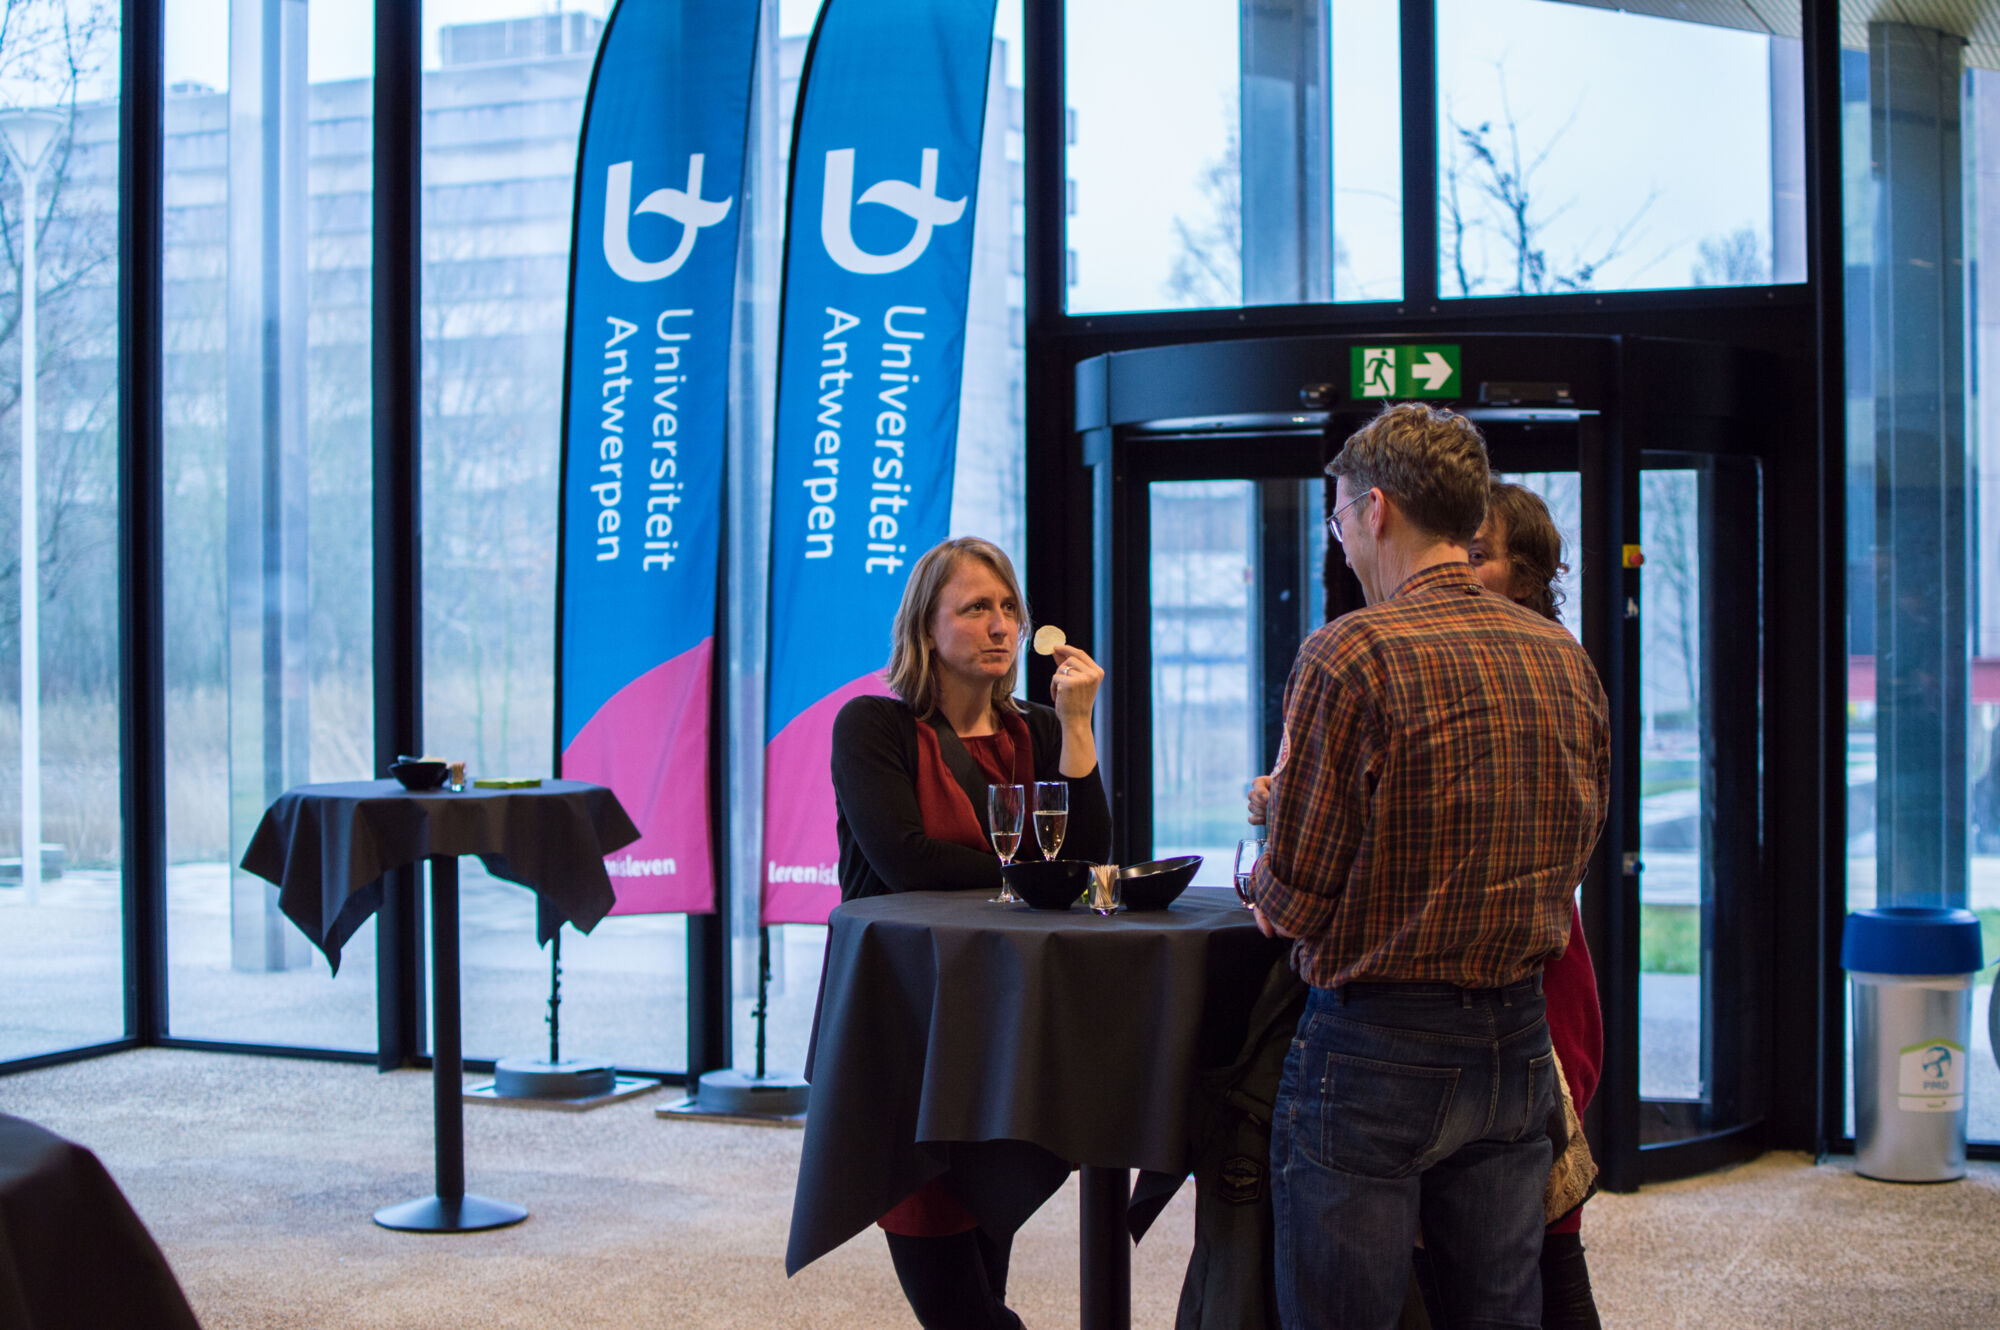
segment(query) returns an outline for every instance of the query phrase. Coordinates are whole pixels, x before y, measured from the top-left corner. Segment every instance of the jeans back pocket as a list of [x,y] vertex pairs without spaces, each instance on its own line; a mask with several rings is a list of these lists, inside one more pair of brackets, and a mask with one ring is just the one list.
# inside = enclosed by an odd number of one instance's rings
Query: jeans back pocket
[[1402,1178],[1421,1171],[1448,1154],[1457,1143],[1446,1141],[1446,1129],[1461,1074],[1458,1068],[1407,1065],[1340,1053],[1327,1053],[1316,1114],[1316,1130],[1307,1130],[1306,1139],[1318,1141],[1320,1165],[1371,1178]]

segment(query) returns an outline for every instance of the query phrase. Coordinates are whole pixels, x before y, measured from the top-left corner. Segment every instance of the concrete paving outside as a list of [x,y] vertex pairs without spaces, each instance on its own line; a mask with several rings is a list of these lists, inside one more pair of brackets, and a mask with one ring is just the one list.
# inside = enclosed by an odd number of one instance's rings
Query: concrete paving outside
[[[315,950],[304,968],[273,972],[235,970],[229,965],[228,868],[210,863],[173,866],[168,877],[169,1030],[176,1037],[366,1051],[376,1048],[374,923],[368,923],[344,949],[337,978]],[[119,876],[113,871],[73,871],[42,885],[35,906],[22,889],[0,890],[0,1061],[120,1038],[124,1028]],[[680,915],[607,918],[588,937],[568,928],[563,934],[562,1053],[654,1071],[685,1067],[685,924]],[[490,877],[475,859],[461,863],[462,1030],[467,1057],[547,1057],[548,952],[535,944],[533,896],[523,888]],[[775,930],[767,1066],[794,1072],[803,1065],[824,948],[824,927],[790,926]],[[739,1066],[752,1060],[755,953],[738,958],[734,1027]]]

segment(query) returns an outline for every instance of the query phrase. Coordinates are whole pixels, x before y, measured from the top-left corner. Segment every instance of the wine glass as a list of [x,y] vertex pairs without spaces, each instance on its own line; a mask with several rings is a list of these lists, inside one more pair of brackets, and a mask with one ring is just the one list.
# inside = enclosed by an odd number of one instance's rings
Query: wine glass
[[1051,860],[1056,859],[1065,837],[1068,817],[1068,784],[1064,781],[1048,781],[1036,783],[1033,819],[1038,843],[1045,858]]
[[[1026,788],[1019,784],[988,786],[990,838],[1003,868],[1012,862],[1019,846],[1026,807]],[[1007,884],[1003,874],[1001,892],[990,902],[1012,904],[1020,901]]]
[[1236,853],[1234,875],[1235,889],[1245,908],[1254,909],[1254,901],[1250,893],[1250,885],[1255,873],[1256,864],[1266,850],[1266,840],[1261,837],[1239,839]]

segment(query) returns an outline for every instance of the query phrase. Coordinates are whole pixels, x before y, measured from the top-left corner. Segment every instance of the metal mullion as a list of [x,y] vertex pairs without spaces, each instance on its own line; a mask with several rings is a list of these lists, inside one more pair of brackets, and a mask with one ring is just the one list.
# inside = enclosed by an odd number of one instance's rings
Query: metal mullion
[[[1025,555],[1029,600],[1041,622],[1077,625],[1092,623],[1097,616],[1091,567],[1068,552],[1092,547],[1093,489],[1073,427],[1074,368],[1078,357],[1059,340],[1067,326],[1066,165],[1067,127],[1064,0],[1024,0],[1024,139],[1025,498]],[[1040,697],[1051,679],[1052,659],[1029,656],[1027,695]],[[1086,645],[1102,651],[1103,639]]]
[[1400,59],[1402,132],[1403,306],[1413,310],[1435,313],[1439,296],[1437,196],[1438,192],[1436,18],[1435,0],[1400,0]]
[[[422,753],[420,402],[421,50],[422,0],[376,0],[373,126],[371,358],[373,549],[374,758],[378,777],[400,753]],[[423,993],[421,866],[411,865],[386,873],[377,926],[378,1066],[384,1069],[410,1065],[422,1047]]]
[[163,581],[162,350],[164,122],[164,0],[124,0],[121,15],[118,284],[119,432],[118,525],[122,916],[125,977],[124,1034],[141,1045],[157,1042],[167,1028],[165,870]]
[[[1807,3],[1803,5],[1804,133],[1806,155],[1807,273],[1816,302],[1818,423],[1816,572],[1820,648],[1816,684],[1820,722],[1817,770],[1818,842],[1798,879],[1818,886],[1811,927],[1797,930],[1812,947],[1810,956],[1778,939],[1777,972],[1813,974],[1818,982],[1798,987],[1810,1000],[1796,1001],[1790,985],[1778,985],[1774,996],[1773,1029],[1817,1028],[1818,1076],[1809,1080],[1804,1067],[1775,1066],[1774,1086],[1813,1084],[1817,1102],[1805,1113],[1773,1098],[1773,1115],[1788,1127],[1810,1119],[1816,1155],[1845,1138],[1843,978],[1833,952],[1845,910],[1846,776],[1845,770],[1846,620],[1845,431],[1846,427],[1844,246],[1840,18],[1833,4]],[[1775,1040],[1774,1052],[1780,1060],[1800,1041]]]

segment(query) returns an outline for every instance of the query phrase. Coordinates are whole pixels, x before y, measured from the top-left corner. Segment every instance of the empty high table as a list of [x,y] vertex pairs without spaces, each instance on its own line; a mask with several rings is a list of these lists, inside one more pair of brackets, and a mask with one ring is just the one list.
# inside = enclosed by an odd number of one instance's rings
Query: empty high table
[[1081,1164],[1081,1317],[1086,1330],[1121,1330],[1129,1324],[1128,1169],[1177,1180],[1189,1170],[1189,1099],[1198,1070],[1234,1058],[1265,978],[1284,957],[1284,944],[1263,938],[1232,893],[1192,889],[1168,910],[1100,917],[1087,911],[1045,912],[988,903],[983,892],[896,894],[844,903],[832,912],[825,969],[807,1071],[812,1088],[787,1257],[792,1273],[861,1232],[921,1184],[948,1171],[957,1196],[990,1233],[1011,1233]]
[[615,898],[602,859],[640,834],[609,789],[581,782],[550,780],[531,788],[409,792],[393,780],[303,785],[287,791],[268,809],[244,856],[243,868],[279,885],[281,910],[323,951],[337,972],[341,947],[380,905],[384,872],[428,858],[432,897],[433,1052],[436,1194],[379,1210],[374,1219],[387,1228],[430,1232],[464,1232],[516,1224],[528,1213],[517,1205],[464,1192],[462,1077],[459,1002],[458,855],[477,854],[493,875],[528,887],[552,907],[554,915],[588,933],[609,911]]

